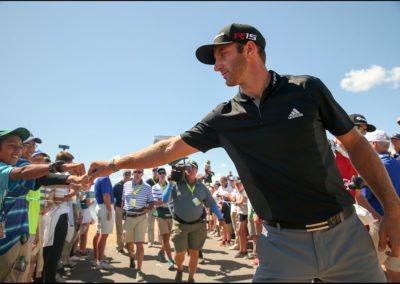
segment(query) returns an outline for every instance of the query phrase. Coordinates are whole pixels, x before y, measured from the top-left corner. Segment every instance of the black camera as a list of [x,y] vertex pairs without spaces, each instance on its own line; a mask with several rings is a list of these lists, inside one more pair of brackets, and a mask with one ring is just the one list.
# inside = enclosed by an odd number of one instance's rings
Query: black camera
[[187,165],[182,163],[178,163],[174,165],[173,164],[171,171],[171,179],[175,181],[176,182],[180,182],[184,180],[185,176],[185,170],[190,169],[190,165]]
[[363,179],[359,176],[352,176],[351,182],[348,183],[348,188],[352,190],[358,190],[365,186],[367,186],[366,185]]

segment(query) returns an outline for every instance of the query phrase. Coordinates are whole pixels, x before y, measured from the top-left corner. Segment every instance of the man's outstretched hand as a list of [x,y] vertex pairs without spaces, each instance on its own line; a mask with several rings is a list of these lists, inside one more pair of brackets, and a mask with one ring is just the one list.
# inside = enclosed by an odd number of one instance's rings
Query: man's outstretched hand
[[95,178],[99,177],[108,176],[113,173],[113,171],[109,166],[109,161],[93,161],[90,166],[88,173],[90,179],[92,182]]

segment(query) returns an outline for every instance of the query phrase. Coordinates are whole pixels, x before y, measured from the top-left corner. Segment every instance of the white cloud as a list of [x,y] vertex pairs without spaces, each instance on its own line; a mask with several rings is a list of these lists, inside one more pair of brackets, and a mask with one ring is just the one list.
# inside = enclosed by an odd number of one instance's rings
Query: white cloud
[[392,84],[394,88],[399,88],[400,84],[400,67],[395,67],[390,70],[386,70],[386,69],[380,66],[376,65],[372,65],[369,69],[353,70],[345,74],[345,78],[341,80],[341,88],[347,91],[353,92],[357,92],[368,91],[373,87],[380,84],[388,83]]
[[226,168],[227,166],[227,164],[223,163],[221,163],[220,166],[222,168]]

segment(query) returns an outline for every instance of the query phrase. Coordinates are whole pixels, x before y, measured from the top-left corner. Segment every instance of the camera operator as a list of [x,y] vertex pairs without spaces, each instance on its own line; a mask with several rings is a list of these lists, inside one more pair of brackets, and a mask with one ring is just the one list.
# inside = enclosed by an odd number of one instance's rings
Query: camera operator
[[200,183],[196,178],[198,170],[198,165],[195,161],[189,160],[185,165],[179,164],[173,167],[171,174],[172,178],[175,182],[173,185],[169,184],[163,195],[163,202],[166,203],[171,199],[173,204],[173,214],[174,218],[172,232],[172,239],[175,249],[175,260],[177,267],[177,271],[175,279],[176,282],[182,282],[183,264],[186,251],[189,249],[190,253],[188,282],[194,282],[194,274],[196,270],[199,256],[199,252],[203,246],[207,235],[207,231],[204,212],[204,206],[210,208],[217,216],[219,221],[223,224],[223,217],[216,203],[211,194],[204,184]]

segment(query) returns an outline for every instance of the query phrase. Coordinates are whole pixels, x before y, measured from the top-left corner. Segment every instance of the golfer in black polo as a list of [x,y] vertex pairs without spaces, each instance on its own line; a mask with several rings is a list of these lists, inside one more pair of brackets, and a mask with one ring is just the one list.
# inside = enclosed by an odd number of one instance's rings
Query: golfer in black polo
[[324,84],[317,78],[310,76],[281,76],[265,67],[265,40],[261,33],[250,25],[232,24],[225,27],[216,35],[212,44],[202,46],[196,50],[196,57],[203,63],[213,65],[216,72],[220,72],[228,86],[239,86],[238,92],[232,99],[219,105],[191,129],[173,138],[159,142],[133,154],[112,161],[94,161],[88,172],[91,176],[108,175],[117,170],[136,167],[149,168],[166,163],[199,151],[205,152],[216,147],[224,148],[234,163],[257,215],[264,220],[264,230],[257,243],[257,252],[260,261],[253,282],[275,281],[308,282],[315,277],[327,282],[385,282],[385,276],[378,262],[371,238],[355,214],[353,208],[354,199],[344,190],[343,182],[328,143],[326,135],[327,130],[338,138],[347,150],[356,169],[373,189],[385,209],[385,213],[380,229],[380,247],[384,248],[390,239],[394,256],[400,256],[400,203],[386,172],[378,157],[363,136],[357,132],[345,111],[340,107]]

